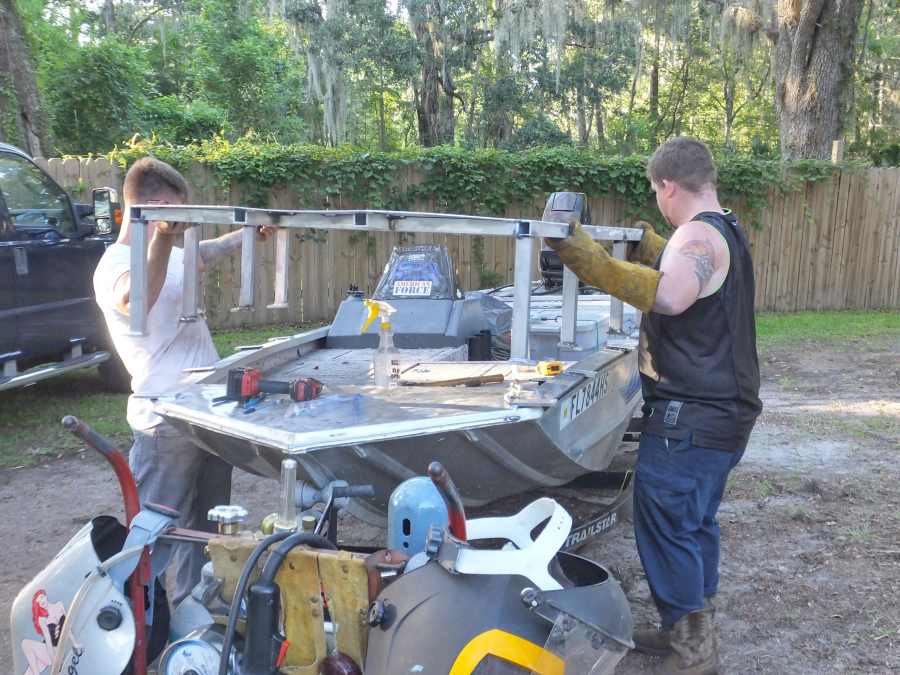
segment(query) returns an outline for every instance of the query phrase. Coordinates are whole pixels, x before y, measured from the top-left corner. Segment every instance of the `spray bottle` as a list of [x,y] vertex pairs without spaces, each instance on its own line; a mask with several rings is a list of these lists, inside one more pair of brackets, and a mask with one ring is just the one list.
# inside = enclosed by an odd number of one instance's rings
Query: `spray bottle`
[[363,301],[368,309],[367,317],[363,324],[361,332],[365,332],[376,318],[380,318],[379,345],[373,358],[374,383],[377,388],[390,389],[398,386],[400,373],[400,363],[399,352],[394,345],[393,338],[393,330],[389,317],[397,310],[387,302],[368,299]]

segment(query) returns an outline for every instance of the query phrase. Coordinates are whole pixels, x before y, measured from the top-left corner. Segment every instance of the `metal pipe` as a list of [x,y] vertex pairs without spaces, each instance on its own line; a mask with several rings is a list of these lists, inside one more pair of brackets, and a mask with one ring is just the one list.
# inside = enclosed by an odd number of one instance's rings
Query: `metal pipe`
[[522,223],[523,229],[517,236],[515,243],[514,282],[514,298],[511,331],[510,360],[528,360],[529,348],[530,307],[532,272],[532,259],[534,248],[534,240],[530,233],[530,228],[526,230],[527,223]]
[[[281,228],[306,228],[365,231],[426,232],[442,234],[462,234],[492,236],[516,236],[521,223],[528,223],[532,236],[563,238],[570,234],[570,226],[565,223],[516,218],[499,218],[456,214],[371,210],[299,210],[253,209],[227,206],[147,205],[136,208],[150,220],[157,219],[188,223],[208,223],[275,226]],[[596,225],[584,225],[583,229],[594,239],[608,241],[623,239],[627,241],[639,241],[643,234],[643,229]]]
[[290,253],[290,246],[292,233],[290,229],[279,229],[276,234],[275,249],[276,256],[275,267],[274,294],[274,302],[267,307],[271,309],[281,309],[289,307]]
[[[610,318],[609,329],[610,333],[615,333],[620,334],[623,332],[624,310],[623,301],[610,295]],[[613,257],[622,260],[626,259],[626,243],[623,241],[618,241],[613,243]]]
[[183,280],[182,313],[179,321],[188,322],[196,321],[198,317],[198,309],[200,298],[200,226],[195,226],[187,229],[184,233],[183,263],[184,267]]
[[562,300],[562,310],[560,334],[560,341],[562,345],[572,346],[576,344],[578,292],[579,281],[575,273],[567,267],[563,267]]
[[253,308],[255,293],[254,283],[256,239],[257,230],[255,226],[245,226],[242,233],[241,268],[241,284],[239,298],[239,305],[235,310],[246,310]]
[[130,219],[129,224],[131,237],[130,246],[131,259],[130,263],[129,318],[130,336],[143,336],[147,334],[147,316],[149,309],[147,302],[147,250],[149,222],[139,215],[137,219]]

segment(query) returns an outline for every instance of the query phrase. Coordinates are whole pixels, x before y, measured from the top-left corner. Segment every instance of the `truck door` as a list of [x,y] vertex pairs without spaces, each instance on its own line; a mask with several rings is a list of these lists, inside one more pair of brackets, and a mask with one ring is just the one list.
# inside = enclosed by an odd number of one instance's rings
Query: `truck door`
[[13,250],[15,240],[11,218],[5,208],[2,198],[0,196],[0,354],[5,354],[16,350],[16,330],[15,265]]
[[65,353],[70,338],[85,338],[96,342],[99,323],[92,290],[92,273],[104,249],[103,241],[80,236],[69,197],[62,188],[38,167],[24,157],[10,153],[0,153],[0,189],[15,229],[15,240],[13,247],[18,346],[26,356],[45,356]]

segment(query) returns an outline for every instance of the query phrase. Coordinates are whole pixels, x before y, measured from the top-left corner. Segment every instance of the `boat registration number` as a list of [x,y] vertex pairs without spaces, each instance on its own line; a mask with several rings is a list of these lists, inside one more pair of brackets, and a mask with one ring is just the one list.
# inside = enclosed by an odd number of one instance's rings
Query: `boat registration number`
[[560,429],[564,428],[580,415],[586,411],[607,395],[609,389],[608,380],[609,372],[605,371],[595,374],[592,379],[578,387],[574,393],[563,399],[560,410]]
[[430,297],[432,290],[432,280],[396,280],[393,285],[393,296],[416,297]]

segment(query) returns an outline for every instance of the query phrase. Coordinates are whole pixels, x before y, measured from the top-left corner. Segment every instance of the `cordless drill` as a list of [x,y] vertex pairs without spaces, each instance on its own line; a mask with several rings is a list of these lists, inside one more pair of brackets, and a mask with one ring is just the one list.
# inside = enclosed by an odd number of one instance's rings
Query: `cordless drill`
[[234,401],[244,403],[263,394],[285,394],[295,401],[307,401],[317,398],[322,390],[322,382],[312,378],[299,378],[291,381],[263,380],[259,369],[241,367],[228,370],[225,400]]

